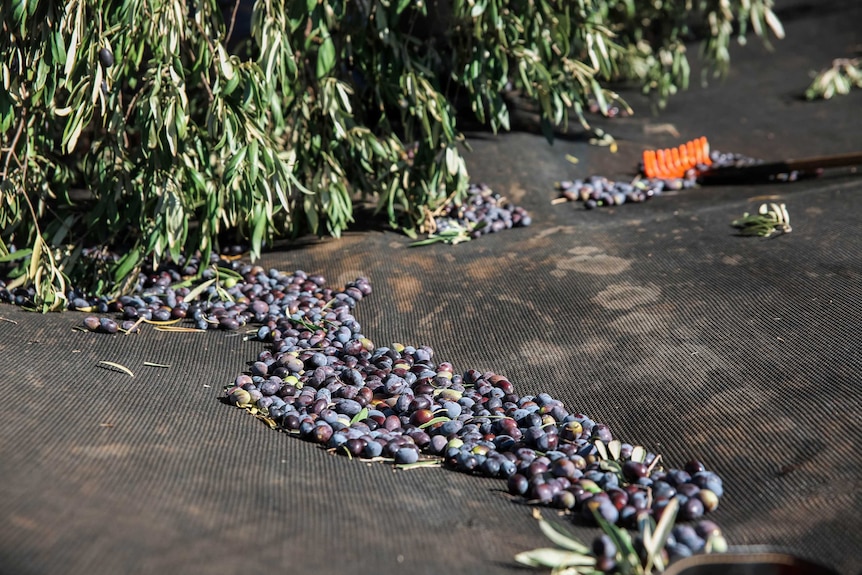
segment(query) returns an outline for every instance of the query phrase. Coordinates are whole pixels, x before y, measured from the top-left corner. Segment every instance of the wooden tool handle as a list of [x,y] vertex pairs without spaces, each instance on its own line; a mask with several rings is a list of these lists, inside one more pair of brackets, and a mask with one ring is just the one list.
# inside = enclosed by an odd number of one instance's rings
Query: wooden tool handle
[[791,159],[784,162],[790,170],[800,170],[800,171],[826,168],[841,167],[857,165],[862,165],[862,152],[828,156],[824,156],[795,160]]
[[800,172],[810,175],[823,169],[828,168],[862,165],[862,152],[838,155],[814,157],[795,160],[756,164],[737,167],[725,167],[708,170],[698,176],[700,182],[706,184],[727,183],[745,181],[756,181],[783,173]]

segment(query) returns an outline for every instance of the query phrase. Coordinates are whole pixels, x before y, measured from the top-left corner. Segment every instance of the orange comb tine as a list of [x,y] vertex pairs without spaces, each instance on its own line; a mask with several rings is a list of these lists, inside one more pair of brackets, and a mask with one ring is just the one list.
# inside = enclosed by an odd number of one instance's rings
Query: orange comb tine
[[692,167],[696,166],[699,162],[700,151],[699,142],[695,140],[689,142],[685,145],[686,151],[690,166]]
[[705,137],[701,137],[701,138],[688,142],[687,146],[691,156],[692,162],[690,167],[694,167],[698,164],[707,164],[711,163],[709,159],[708,149],[708,145]]
[[680,177],[684,174],[684,170],[682,162],[680,155],[680,148],[678,147],[672,149],[671,155],[672,161],[671,171],[674,177]]
[[656,155],[655,151],[649,150],[643,152],[644,173],[651,178],[656,177],[657,169],[656,159]]
[[709,145],[706,137],[700,137],[700,149],[702,156],[699,163],[701,163],[708,166],[712,164]]
[[669,171],[668,167],[671,161],[671,150],[659,150],[655,155],[658,162],[658,177],[663,178],[668,178]]

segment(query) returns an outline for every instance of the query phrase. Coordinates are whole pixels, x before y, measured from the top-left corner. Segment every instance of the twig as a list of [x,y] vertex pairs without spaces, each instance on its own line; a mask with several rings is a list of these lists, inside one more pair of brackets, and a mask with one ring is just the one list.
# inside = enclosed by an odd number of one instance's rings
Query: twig
[[[0,175],[0,181],[4,181],[7,179],[9,164],[13,156],[15,156],[17,162],[17,155],[14,153],[25,123],[23,116],[18,125],[15,136],[14,136],[5,159],[2,175]],[[23,114],[26,115],[26,110]]]
[[234,6],[232,12],[229,29],[225,38],[225,45],[227,45],[231,38],[234,28],[237,13],[239,4],[241,0],[234,0]]
[[124,123],[128,123],[130,117],[133,109],[137,101],[139,96],[143,91],[142,89],[137,91],[130,102],[124,117]]
[[[214,54],[216,50],[205,31],[201,25],[197,20],[194,20],[195,25],[200,33],[202,38],[205,40],[210,50],[210,54]],[[208,81],[201,82],[207,93],[208,97],[208,101],[211,102],[214,100],[214,96],[210,87]],[[235,5],[235,9],[238,4],[239,0],[237,0],[237,4]],[[233,24],[232,22],[231,27],[232,29]]]

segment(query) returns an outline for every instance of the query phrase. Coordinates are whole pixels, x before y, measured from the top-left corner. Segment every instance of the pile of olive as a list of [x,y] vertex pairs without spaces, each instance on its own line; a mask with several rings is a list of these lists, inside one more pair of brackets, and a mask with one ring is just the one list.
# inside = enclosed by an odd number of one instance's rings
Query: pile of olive
[[398,464],[415,464],[425,454],[453,469],[507,480],[510,493],[530,501],[566,509],[589,521],[594,517],[586,504],[595,501],[599,514],[608,522],[631,526],[644,513],[658,518],[673,497],[680,502],[679,518],[694,521],[716,507],[724,491],[720,477],[694,460],[681,469],[663,469],[657,456],[638,446],[614,441],[609,427],[570,410],[548,394],[519,395],[508,378],[498,374],[474,370],[456,371],[450,362],[436,360],[430,346],[375,346],[363,333],[352,312],[356,303],[372,292],[367,279],[359,278],[340,291],[327,291],[321,277],[295,272],[289,280],[252,275],[252,281],[273,281],[297,286],[278,305],[281,313],[265,312],[257,336],[270,344],[226,390],[228,402],[263,413],[274,426],[347,456],[363,458],[386,457]]
[[438,234],[452,229],[464,229],[474,239],[486,234],[497,232],[514,227],[525,227],[531,225],[532,219],[524,208],[514,205],[499,194],[484,184],[473,184],[468,188],[466,198],[460,203],[450,203],[435,220],[436,229]]

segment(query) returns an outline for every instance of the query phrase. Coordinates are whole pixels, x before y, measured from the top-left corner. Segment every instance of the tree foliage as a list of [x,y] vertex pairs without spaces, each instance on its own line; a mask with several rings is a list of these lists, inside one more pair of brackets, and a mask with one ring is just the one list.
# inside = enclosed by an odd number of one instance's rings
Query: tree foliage
[[[456,119],[459,103],[494,130],[509,129],[509,110],[504,94],[514,90],[538,103],[547,133],[574,118],[586,125],[584,110],[593,101],[604,111],[618,96],[606,87],[617,81],[636,81],[661,101],[688,84],[689,66],[685,42],[701,28],[705,56],[719,72],[727,66],[730,36],[745,34],[748,25],[763,36],[767,27],[782,35],[769,0],[440,0],[430,7],[425,0],[256,0],[251,11],[249,36],[238,32],[237,5],[222,7],[215,0],[2,0],[0,120],[1,260],[16,263],[17,284],[35,283],[42,307],[62,307],[67,279],[100,293],[119,292],[145,259],[176,259],[199,250],[206,257],[229,232],[247,237],[255,256],[274,239],[308,232],[337,236],[351,223],[356,199],[372,200],[392,225],[410,234],[422,231],[436,209],[464,194],[468,181]],[[103,246],[105,250],[82,251],[84,246]]]

